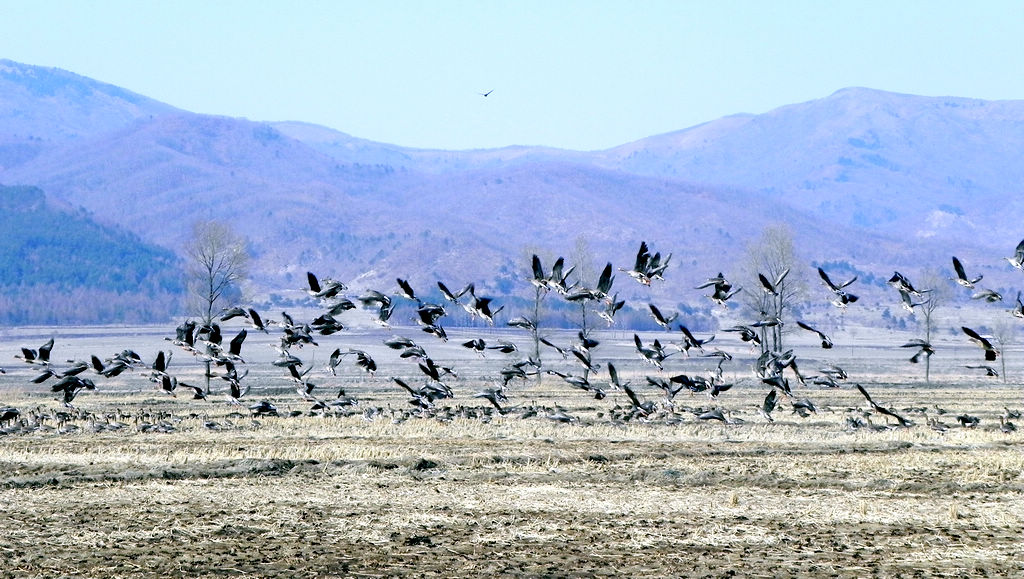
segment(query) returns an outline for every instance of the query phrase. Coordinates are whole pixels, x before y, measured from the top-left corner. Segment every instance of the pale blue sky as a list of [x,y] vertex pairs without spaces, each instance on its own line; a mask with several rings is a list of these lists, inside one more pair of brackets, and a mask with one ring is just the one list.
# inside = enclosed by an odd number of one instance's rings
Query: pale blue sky
[[[294,1],[0,0],[0,57],[30,64],[58,67],[122,87],[191,111],[268,120],[301,120],[325,125],[359,137],[408,146],[452,149],[522,145],[544,145],[576,149],[600,149],[741,112],[761,113],[782,105],[820,98],[846,86],[863,86],[906,93],[1024,100],[1024,1],[642,1]],[[487,99],[477,93],[494,89]]]

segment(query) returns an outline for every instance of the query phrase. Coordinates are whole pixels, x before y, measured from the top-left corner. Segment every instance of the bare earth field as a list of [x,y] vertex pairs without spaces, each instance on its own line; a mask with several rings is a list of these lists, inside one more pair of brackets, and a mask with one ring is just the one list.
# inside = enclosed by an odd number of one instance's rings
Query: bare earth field
[[[631,335],[605,335],[601,360],[613,360],[642,396],[664,409],[646,421],[618,419],[617,406],[629,405],[621,391],[597,401],[553,376],[510,385],[507,415],[499,415],[473,393],[492,383],[502,355],[489,353],[485,359],[450,344],[433,346],[432,355],[458,365],[461,377],[450,382],[456,398],[437,401],[438,410],[427,416],[409,416],[407,398],[389,376],[415,377],[415,364],[394,361],[377,345],[373,351],[382,367],[375,378],[348,366],[335,379],[321,370],[329,352],[322,343],[313,363],[326,398],[342,385],[360,404],[345,412],[316,416],[292,389],[280,368],[256,363],[274,358],[267,339],[249,341],[252,390],[243,402],[272,401],[282,416],[257,417],[215,395],[208,401],[162,395],[140,372],[97,381],[97,391],[80,393],[73,409],[64,409],[44,385],[29,383],[36,372],[12,358],[19,345],[37,346],[52,333],[25,331],[2,338],[0,404],[43,419],[39,428],[3,427],[0,444],[0,577],[282,576],[309,577],[423,576],[990,577],[1024,576],[1024,433],[1001,431],[999,415],[1024,408],[1021,383],[965,375],[956,367],[975,354],[969,347],[945,349],[947,365],[934,364],[933,384],[925,385],[899,348],[856,345],[828,354],[851,374],[841,388],[800,387],[795,396],[812,398],[818,411],[802,419],[784,402],[770,424],[755,411],[767,391],[740,356],[728,364],[725,377],[737,385],[717,399],[680,393],[670,413],[661,392],[644,384],[644,375],[659,373],[631,353]],[[64,332],[55,339],[54,359],[109,355],[132,343],[146,361],[169,346],[158,330]],[[880,405],[897,410],[916,424],[908,428],[886,428],[885,416],[872,414],[869,426],[854,428],[847,421],[871,410],[852,383],[862,383]],[[171,367],[192,384],[201,380],[199,365],[176,353]],[[699,373],[713,362],[679,358],[665,373]],[[698,420],[696,414],[713,406],[727,411],[739,424]],[[966,412],[982,421],[976,428],[961,427],[955,417]],[[553,420],[557,408],[574,418],[570,423]],[[366,335],[364,344],[380,344],[380,334]],[[746,346],[726,342],[723,348],[738,353]],[[827,361],[807,357],[804,368]],[[929,418],[949,428],[929,427]]]

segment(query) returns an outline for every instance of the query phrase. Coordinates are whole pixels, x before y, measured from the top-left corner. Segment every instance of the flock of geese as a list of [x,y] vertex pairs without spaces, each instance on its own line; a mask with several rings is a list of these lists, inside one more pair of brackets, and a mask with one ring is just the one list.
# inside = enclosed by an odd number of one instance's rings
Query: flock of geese
[[[317,303],[319,314],[311,321],[297,321],[284,311],[278,320],[267,319],[252,307],[232,306],[208,322],[185,320],[165,339],[180,352],[206,366],[205,385],[187,383],[172,372],[173,349],[159,352],[150,364],[130,348],[105,358],[93,354],[89,360],[69,360],[64,368],[52,359],[53,338],[35,349],[24,347],[14,357],[39,370],[30,382],[48,385],[67,409],[54,415],[74,416],[77,395],[97,388],[96,380],[114,378],[129,370],[143,375],[161,391],[173,396],[183,392],[195,400],[208,400],[216,390],[228,403],[246,408],[252,417],[280,414],[269,400],[245,403],[251,387],[242,348],[250,332],[275,333],[277,357],[271,363],[310,406],[310,414],[349,415],[360,413],[368,419],[386,416],[398,421],[420,416],[449,419],[459,416],[488,420],[495,415],[538,416],[563,423],[579,420],[560,407],[508,404],[513,385],[544,374],[558,378],[568,387],[601,401],[612,392],[622,393],[606,415],[612,422],[645,421],[681,422],[688,413],[699,420],[736,424],[744,421],[715,404],[734,384],[725,381],[723,367],[734,359],[732,354],[711,346],[715,336],[697,337],[678,320],[679,313],[667,313],[651,302],[646,306],[656,324],[674,337],[647,341],[633,333],[636,356],[650,366],[639,385],[623,379],[612,361],[601,363],[596,355],[601,343],[590,328],[581,328],[571,342],[558,344],[542,333],[537,320],[524,316],[510,317],[505,324],[530,334],[531,352],[525,355],[514,341],[471,338],[460,345],[484,359],[489,354],[500,358],[502,367],[490,375],[490,385],[471,396],[487,406],[438,405],[456,396],[448,382],[458,378],[458,370],[428,355],[429,346],[397,333],[381,342],[411,369],[388,378],[386,382],[409,397],[407,409],[360,408],[358,400],[342,388],[325,394],[321,381],[349,364],[373,381],[381,368],[369,352],[351,347],[334,349],[320,371],[300,356],[304,348],[318,348],[318,339],[345,331],[344,313],[362,308],[379,325],[389,329],[399,299],[415,308],[414,324],[432,340],[449,341],[443,323],[451,308],[457,307],[493,326],[503,307],[495,307],[492,298],[480,296],[472,282],[454,292],[440,280],[436,284],[442,303],[429,302],[406,280],[398,277],[396,292],[370,290],[351,295],[345,283],[308,272],[306,292]],[[844,369],[829,363],[812,376],[803,371],[793,350],[778,351],[770,333],[791,322],[767,307],[756,320],[723,329],[735,333],[758,354],[753,363],[754,381],[768,390],[756,412],[768,423],[787,401],[793,413],[806,418],[819,410],[811,400],[794,392],[794,386],[840,387],[849,377]],[[594,310],[610,327],[625,304],[612,290],[615,279],[611,262],[603,268],[593,288],[572,280],[574,269],[559,257],[549,269],[533,254],[529,281],[537,290],[537,300],[553,295]],[[940,431],[949,427],[920,409],[895,410],[878,404],[860,384],[855,385],[871,410],[851,413],[845,421],[849,428],[897,428],[913,426],[912,413],[924,414],[928,425]],[[673,255],[653,252],[642,241],[631,269],[618,268],[644,287],[663,279]],[[917,289],[905,275],[896,271],[887,283],[898,291],[900,305],[911,312],[928,304],[930,289]],[[719,273],[697,286],[713,302],[725,308],[742,290]],[[976,287],[983,276],[969,276],[959,258],[952,257],[955,284],[976,292],[971,297],[991,303],[1003,300],[997,292]],[[860,299],[849,290],[857,277],[836,284],[822,267],[816,270],[835,307],[846,308]],[[758,288],[749,293],[770,299],[782,299],[789,269],[770,276],[758,273]],[[980,349],[979,359],[994,362],[1001,353],[991,339],[964,325],[961,332]],[[0,407],[0,433],[28,428],[31,421],[15,407]],[[665,365],[674,356],[707,361],[702,374],[670,374]],[[914,338],[901,347],[916,350],[909,362],[916,363],[936,352],[928,341]],[[833,339],[804,320],[796,320],[795,326],[814,335],[823,350],[833,349]],[[1000,430],[1012,432],[1021,413],[1007,409],[1000,419]],[[679,394],[704,394],[712,405],[684,406]],[[1007,262],[1024,272],[1024,244],[1022,240]],[[964,428],[976,427],[981,420],[963,413],[956,419]],[[1024,308],[1019,291],[1011,314],[1024,320]],[[661,394],[657,400],[645,398],[639,391],[640,384]],[[228,323],[245,325],[228,338],[224,333]],[[999,373],[980,360],[976,367],[993,377]]]

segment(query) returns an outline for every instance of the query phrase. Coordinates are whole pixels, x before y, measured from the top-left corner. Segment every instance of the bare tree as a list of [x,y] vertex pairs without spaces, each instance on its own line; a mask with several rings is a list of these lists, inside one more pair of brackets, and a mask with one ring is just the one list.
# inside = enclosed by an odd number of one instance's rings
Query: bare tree
[[[574,249],[571,255],[572,262],[575,266],[574,273],[579,287],[592,288],[596,287],[599,273],[596,269],[593,252],[585,237],[580,236],[575,239]],[[579,304],[580,312],[580,328],[584,335],[589,335],[591,329],[589,323],[594,307],[592,300],[581,300]]]
[[1005,384],[1008,380],[1006,373],[1006,359],[1007,347],[1016,342],[1017,329],[1017,325],[1012,319],[1001,319],[992,325],[991,332],[999,344],[1002,378]]
[[[762,352],[769,351],[782,352],[784,345],[784,329],[786,319],[803,298],[806,291],[806,282],[802,272],[797,268],[798,262],[792,236],[788,226],[781,224],[766,227],[758,240],[748,246],[743,271],[747,272],[748,278],[744,285],[745,304],[754,311],[758,319],[778,321],[775,325],[762,326],[761,346]],[[763,276],[773,286],[773,292],[763,290],[759,275]]]
[[[940,271],[932,269],[925,272],[922,277],[920,287],[925,288],[927,296],[920,307],[922,312],[925,332],[924,341],[931,344],[931,337],[936,329],[937,322],[936,315],[936,310],[947,302],[951,296],[949,281]],[[930,364],[931,356],[925,356],[925,375],[926,383],[930,381]]]
[[193,310],[207,325],[213,321],[214,313],[225,297],[239,290],[239,284],[248,276],[249,257],[244,239],[235,233],[229,225],[216,221],[204,221],[194,224],[192,237],[186,246],[186,250],[189,260],[187,272],[189,289],[193,300]]
[[[233,293],[240,293],[239,285],[248,275],[249,256],[246,250],[244,239],[235,233],[229,225],[215,221],[197,222],[193,227],[193,234],[186,247],[189,262],[187,268],[188,283],[193,311],[201,317],[204,325],[213,323],[214,313],[218,311],[224,299]],[[210,393],[210,362],[206,361],[206,392]]]

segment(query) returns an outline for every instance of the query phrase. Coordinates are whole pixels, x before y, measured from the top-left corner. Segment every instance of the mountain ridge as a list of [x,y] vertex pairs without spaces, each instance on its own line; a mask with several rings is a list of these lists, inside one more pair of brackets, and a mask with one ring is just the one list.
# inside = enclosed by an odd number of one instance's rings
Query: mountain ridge
[[[913,96],[861,88],[842,89],[822,99],[782,107],[761,115],[738,114],[599,151],[586,152],[536,147],[451,151],[409,148],[365,140],[333,129],[298,121],[268,122],[192,113],[159,103],[138,109],[130,101],[74,100],[76,94],[90,94],[92,80],[70,75],[60,81],[87,88],[54,90],[54,96],[25,102],[33,109],[26,119],[48,118],[30,130],[41,133],[30,154],[5,156],[0,144],[0,182],[40,186],[52,199],[87,208],[101,223],[123,226],[144,240],[174,249],[181,247],[195,220],[223,219],[249,238],[256,262],[253,293],[300,288],[306,269],[371,285],[392,283],[396,274],[430,284],[438,278],[505,292],[508,277],[525,271],[527,249],[569,255],[578,239],[588,243],[596,261],[629,264],[640,239],[672,252],[686,279],[657,288],[655,296],[693,295],[692,284],[718,271],[736,267],[747,247],[767,224],[787,223],[809,261],[847,260],[860,269],[918,268],[923,263],[943,264],[952,251],[973,258],[1009,253],[1022,234],[1013,216],[1023,202],[1005,194],[1024,173],[1014,160],[1024,149],[1024,102]],[[0,112],[0,143],[18,143],[14,127]],[[77,104],[82,115],[60,131],[46,123],[60,123]],[[995,257],[978,266],[996,274],[1006,265]],[[0,104],[11,88],[0,81]],[[78,126],[93,128],[68,139]]]

